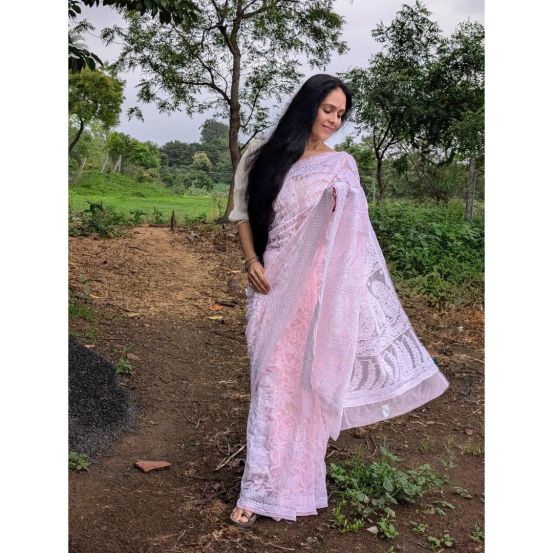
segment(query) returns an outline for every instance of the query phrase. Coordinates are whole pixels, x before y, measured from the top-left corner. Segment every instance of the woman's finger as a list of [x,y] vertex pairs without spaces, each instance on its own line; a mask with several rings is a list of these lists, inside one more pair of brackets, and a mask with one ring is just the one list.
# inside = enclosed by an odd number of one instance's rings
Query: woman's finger
[[260,292],[263,293],[268,293],[269,289],[268,283],[262,273],[262,269],[256,267],[250,272],[250,276]]

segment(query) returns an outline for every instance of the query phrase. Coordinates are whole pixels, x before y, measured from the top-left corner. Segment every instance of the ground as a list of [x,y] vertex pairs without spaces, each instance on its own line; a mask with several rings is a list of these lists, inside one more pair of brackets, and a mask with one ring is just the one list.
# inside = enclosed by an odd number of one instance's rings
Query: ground
[[[134,426],[118,435],[104,452],[93,456],[89,471],[69,472],[70,553],[261,552],[295,551],[354,552],[414,552],[431,550],[423,537],[411,531],[411,521],[429,523],[428,534],[439,537],[446,531],[457,541],[453,549],[465,553],[483,551],[483,543],[469,538],[476,525],[484,528],[484,413],[483,314],[481,307],[437,311],[420,298],[414,298],[399,289],[402,302],[424,344],[439,363],[451,386],[443,396],[406,415],[368,427],[343,431],[337,441],[329,441],[326,463],[344,461],[357,452],[372,461],[377,447],[386,444],[408,467],[428,463],[451,477],[442,494],[425,498],[420,504],[396,508],[399,537],[391,541],[374,536],[366,530],[342,535],[333,525],[333,509],[338,499],[329,480],[329,508],[319,510],[319,516],[299,517],[297,523],[288,524],[261,517],[252,528],[241,529],[227,522],[238,495],[245,453],[245,434],[249,400],[249,369],[244,332],[244,317],[246,276],[241,267],[241,251],[235,226],[196,225],[173,233],[166,227],[139,227],[130,230],[126,237],[108,240],[91,237],[70,238],[70,293],[81,304],[90,306],[96,314],[92,320],[71,318],[70,331],[81,343],[115,364],[124,355],[131,361],[134,373],[116,377],[131,398],[136,414]],[[171,461],[170,469],[144,474],[132,466],[139,459]],[[454,505],[442,515],[430,513],[429,503],[440,498]],[[455,486],[468,491],[471,499],[454,492]],[[241,447],[236,456],[219,466]]]

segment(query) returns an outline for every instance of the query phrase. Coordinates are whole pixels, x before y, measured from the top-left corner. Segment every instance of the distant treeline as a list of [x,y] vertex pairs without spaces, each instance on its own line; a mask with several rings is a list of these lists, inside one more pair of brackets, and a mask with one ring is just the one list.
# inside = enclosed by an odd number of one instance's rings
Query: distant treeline
[[[93,122],[86,127],[70,155],[70,175],[74,178],[86,170],[115,171],[132,177],[141,182],[159,182],[177,193],[183,194],[195,189],[210,192],[216,183],[231,184],[233,172],[228,145],[228,127],[223,123],[210,119],[202,127],[200,142],[187,143],[175,140],[159,146],[150,141],[142,142],[123,133],[103,130],[101,126]],[[395,198],[431,198],[440,203],[454,197],[463,198],[466,188],[467,161],[457,160],[445,165],[424,164],[416,153],[407,151],[387,158],[382,166],[387,184],[387,196]],[[342,142],[336,145],[335,149],[350,152],[357,161],[362,185],[371,201],[377,192],[375,173],[377,161],[369,137],[355,144],[351,135]],[[477,169],[476,198],[482,200],[484,192],[483,162]],[[75,134],[76,122],[71,118],[69,134]]]

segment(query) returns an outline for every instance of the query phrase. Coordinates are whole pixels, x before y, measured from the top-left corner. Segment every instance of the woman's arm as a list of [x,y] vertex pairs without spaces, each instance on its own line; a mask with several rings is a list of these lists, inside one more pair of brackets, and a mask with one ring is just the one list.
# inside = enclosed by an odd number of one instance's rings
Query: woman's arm
[[245,220],[238,223],[238,232],[244,255],[244,259],[249,260],[246,262],[248,275],[248,280],[256,292],[268,294],[270,287],[264,275],[264,266],[257,260],[253,241],[253,237],[249,221]]

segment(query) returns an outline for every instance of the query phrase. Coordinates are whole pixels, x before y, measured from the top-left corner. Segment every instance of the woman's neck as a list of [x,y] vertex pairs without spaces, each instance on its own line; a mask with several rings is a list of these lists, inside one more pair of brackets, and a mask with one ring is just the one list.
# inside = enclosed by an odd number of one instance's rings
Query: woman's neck
[[314,153],[326,151],[330,149],[324,142],[323,140],[316,140],[309,138],[305,146],[304,155],[307,153]]

